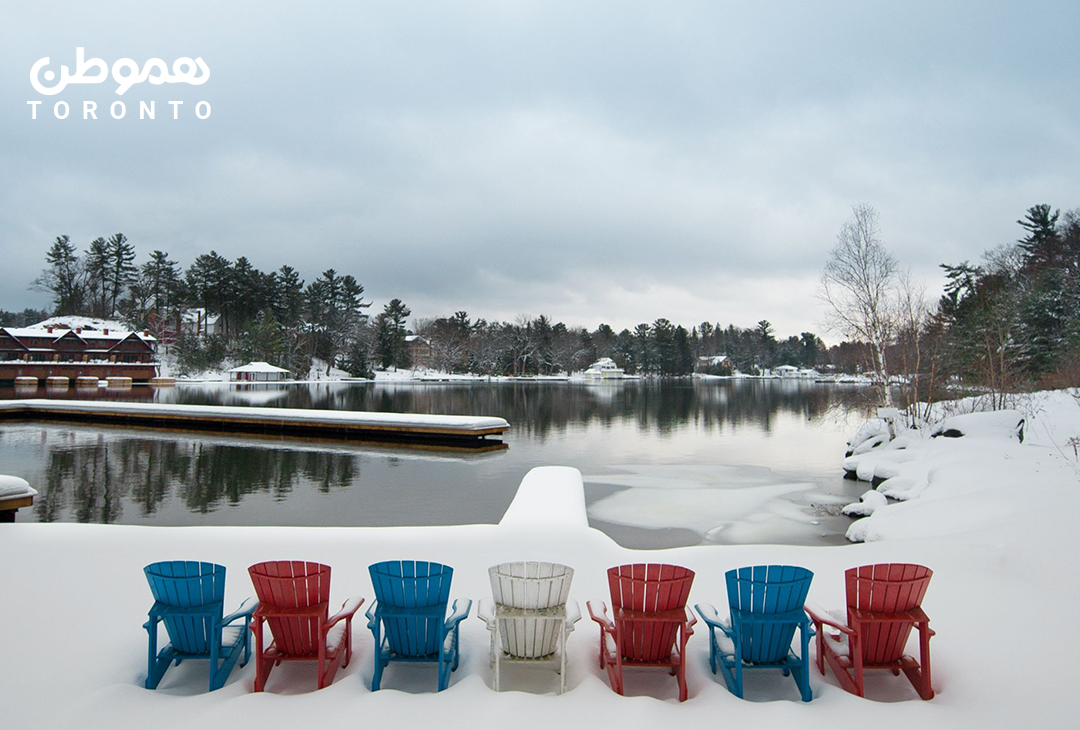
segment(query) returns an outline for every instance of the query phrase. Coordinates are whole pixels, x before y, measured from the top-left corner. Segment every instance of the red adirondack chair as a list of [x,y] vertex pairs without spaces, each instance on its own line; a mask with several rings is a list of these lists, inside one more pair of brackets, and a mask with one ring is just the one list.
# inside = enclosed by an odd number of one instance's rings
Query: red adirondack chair
[[[922,698],[929,701],[934,695],[931,680],[929,643],[935,632],[929,628],[929,619],[920,607],[932,574],[930,569],[920,565],[906,564],[876,564],[846,570],[847,620],[846,626],[835,615],[805,607],[817,630],[817,666],[823,675],[826,659],[844,690],[864,697],[864,669],[889,669],[896,675],[903,671]],[[920,657],[918,661],[903,653],[913,626],[919,629]]]
[[[331,683],[339,667],[348,665],[352,652],[351,619],[363,602],[364,598],[350,598],[334,616],[328,616],[331,568],[317,563],[297,561],[273,561],[254,564],[248,570],[260,603],[253,616],[253,630],[256,646],[256,675],[254,691],[263,691],[271,669],[282,661],[317,660],[317,687],[321,689]],[[268,647],[264,635],[264,621],[273,638]]]
[[608,618],[606,605],[601,601],[599,615],[591,602],[586,603],[590,616],[600,625],[600,642],[599,661],[601,669],[607,668],[612,687],[618,694],[623,694],[623,666],[668,667],[678,680],[680,702],[687,699],[685,675],[685,647],[697,618],[685,607],[695,573],[684,567],[661,564],[634,564],[609,568],[608,575],[614,620]]

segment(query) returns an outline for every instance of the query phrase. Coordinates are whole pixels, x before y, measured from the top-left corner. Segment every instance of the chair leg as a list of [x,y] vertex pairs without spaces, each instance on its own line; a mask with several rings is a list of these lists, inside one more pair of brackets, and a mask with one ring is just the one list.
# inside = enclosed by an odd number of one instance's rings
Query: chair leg
[[148,664],[147,675],[144,685],[147,689],[156,689],[169,666],[171,658],[167,656],[163,658],[159,657],[157,647],[157,619],[152,618],[145,626],[148,633]]
[[559,681],[560,679],[559,692],[560,695],[565,692],[566,684],[566,651],[565,646],[567,637],[565,630],[561,630],[560,632],[558,649],[560,656]]
[[810,663],[808,654],[809,650],[809,624],[805,622],[799,625],[801,640],[801,655],[798,662],[793,671],[793,677],[800,691],[801,697],[804,702],[808,702],[812,700],[812,689],[810,685]]
[[256,652],[256,674],[253,691],[260,692],[264,690],[269,675],[273,668],[276,664],[274,660],[266,657],[264,653],[263,630],[263,622],[261,618],[257,618],[251,629],[255,636]]
[[930,656],[929,643],[932,633],[927,624],[918,624],[920,639],[920,662],[916,665],[913,661],[909,666],[906,662],[903,667],[905,674],[923,700],[930,700],[935,696],[931,683]]

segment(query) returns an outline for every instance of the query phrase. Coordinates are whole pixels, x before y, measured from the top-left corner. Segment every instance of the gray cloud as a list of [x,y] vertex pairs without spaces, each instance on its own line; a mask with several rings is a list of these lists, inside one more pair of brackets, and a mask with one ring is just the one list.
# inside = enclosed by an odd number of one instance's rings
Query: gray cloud
[[[858,3],[713,4],[486,2],[308,7],[295,3],[218,4],[186,2],[148,7],[109,3],[9,9],[0,33],[0,236],[8,264],[0,272],[0,306],[43,305],[44,296],[26,291],[53,236],[66,232],[81,243],[122,229],[144,254],[161,247],[185,264],[210,248],[267,269],[291,262],[310,279],[329,266],[356,274],[378,304],[400,296],[422,317],[464,309],[488,318],[544,313],[574,324],[628,326],[662,316],[689,324],[705,319],[749,325],[764,316],[783,333],[819,328],[820,310],[812,295],[818,271],[852,203],[867,200],[880,210],[886,243],[932,287],[938,286],[937,263],[977,257],[984,248],[1018,237],[1014,220],[1035,202],[1080,205],[1080,97],[1074,36],[1080,13],[1075,4],[908,3],[889,9]],[[28,68],[43,55],[71,66],[77,45],[104,59],[203,56],[213,73],[206,86],[132,87],[125,120],[103,118],[115,96],[110,85],[70,87],[58,97],[73,104],[69,120],[52,120],[48,98],[30,121]],[[158,119],[137,120],[138,101],[156,100]],[[78,119],[83,99],[98,101],[98,121]],[[210,120],[195,120],[192,107],[201,99],[213,105]],[[185,100],[181,119],[172,121],[168,99]]]

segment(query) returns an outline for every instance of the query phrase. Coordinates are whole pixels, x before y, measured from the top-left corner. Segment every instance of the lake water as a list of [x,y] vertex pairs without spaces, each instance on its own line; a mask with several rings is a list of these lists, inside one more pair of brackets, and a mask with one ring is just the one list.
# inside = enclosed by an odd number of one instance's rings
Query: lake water
[[526,471],[538,465],[570,465],[583,472],[591,523],[628,547],[660,547],[706,543],[841,544],[850,519],[838,515],[839,506],[856,499],[866,486],[842,479],[841,464],[846,436],[866,417],[866,392],[850,387],[793,381],[675,379],[594,385],[561,382],[437,383],[343,383],[248,386],[187,384],[163,389],[139,387],[96,396],[142,401],[502,416],[511,423],[505,451],[482,454],[443,453],[310,442],[26,423],[0,423],[0,472],[25,477],[40,493],[32,510],[20,510],[17,520],[162,525],[304,525],[367,526],[495,523],[502,517]]

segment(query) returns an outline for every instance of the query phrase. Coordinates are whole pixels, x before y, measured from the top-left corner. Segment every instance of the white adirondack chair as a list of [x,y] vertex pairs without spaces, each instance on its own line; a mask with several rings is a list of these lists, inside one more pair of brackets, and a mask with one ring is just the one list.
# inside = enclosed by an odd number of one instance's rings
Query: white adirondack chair
[[554,667],[560,678],[559,693],[565,692],[566,676],[565,641],[581,616],[577,603],[568,599],[574,569],[561,564],[528,561],[498,564],[489,569],[493,600],[483,599],[478,607],[478,617],[485,621],[491,634],[490,662],[494,669],[493,680],[494,689],[499,692],[502,663],[516,663]]

